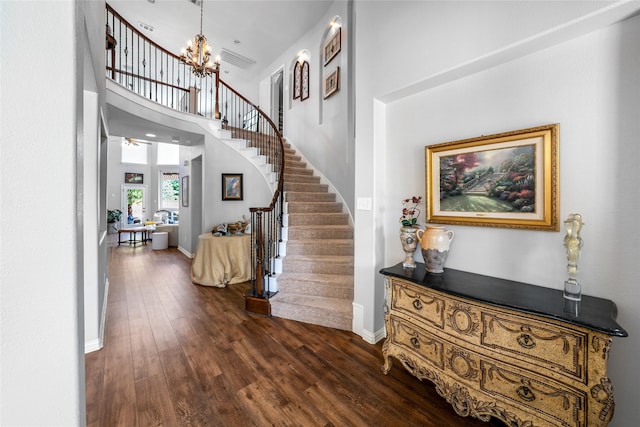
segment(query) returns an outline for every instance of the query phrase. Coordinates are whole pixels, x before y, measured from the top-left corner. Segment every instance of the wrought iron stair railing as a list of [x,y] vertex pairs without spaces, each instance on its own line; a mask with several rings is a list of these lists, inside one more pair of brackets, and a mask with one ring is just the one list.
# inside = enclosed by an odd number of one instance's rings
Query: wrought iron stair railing
[[269,297],[273,294],[270,290],[270,279],[273,275],[273,260],[279,256],[279,244],[281,237],[283,206],[284,146],[282,136],[274,123],[262,110],[220,79],[219,73],[203,78],[194,76],[190,67],[180,61],[180,57],[159,46],[121,16],[107,3],[106,8],[106,65],[107,77],[134,92],[152,101],[177,110],[213,119],[221,119],[222,128],[231,131],[234,138],[245,139],[249,147],[255,147],[257,154],[265,159],[264,167],[271,168],[265,172],[273,179],[273,197],[268,207],[250,207],[252,237],[251,242],[251,288],[245,298],[247,311],[270,315]]

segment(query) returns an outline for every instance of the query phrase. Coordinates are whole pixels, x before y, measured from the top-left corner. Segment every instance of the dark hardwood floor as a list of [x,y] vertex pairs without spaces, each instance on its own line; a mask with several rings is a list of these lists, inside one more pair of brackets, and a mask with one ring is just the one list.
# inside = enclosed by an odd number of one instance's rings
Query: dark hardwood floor
[[432,383],[419,381],[406,372],[397,360],[388,376],[382,374],[381,343],[370,345],[353,333],[276,318],[268,318],[245,313],[242,295],[249,284],[232,285],[223,289],[198,286],[190,282],[190,260],[174,248],[162,251],[151,251],[151,245],[133,247],[112,245],[110,251],[110,282],[104,348],[86,355],[87,424],[92,427],[131,426],[446,426],[503,426],[495,419],[489,423],[457,416],[449,404],[437,394]]

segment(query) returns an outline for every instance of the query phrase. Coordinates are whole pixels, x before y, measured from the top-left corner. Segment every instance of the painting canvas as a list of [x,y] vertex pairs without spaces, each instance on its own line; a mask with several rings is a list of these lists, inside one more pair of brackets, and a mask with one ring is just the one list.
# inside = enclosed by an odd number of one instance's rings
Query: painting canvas
[[132,173],[126,172],[125,175],[125,183],[136,184],[143,184],[143,174],[141,173]]
[[181,187],[182,201],[182,206],[184,207],[188,207],[189,205],[189,201],[188,197],[189,193],[189,176],[183,176],[182,179]]
[[544,126],[434,145],[425,148],[427,202],[427,222],[434,223],[473,225],[550,230],[558,231],[558,124]]
[[242,181],[243,175],[241,174],[222,174],[222,200],[243,200],[243,185]]
[[333,35],[327,42],[324,47],[324,64],[325,66],[340,52],[341,48],[341,28],[338,29]]
[[324,86],[324,99],[328,98],[334,94],[339,90],[339,83],[340,67],[337,67],[334,71],[330,73],[325,77]]

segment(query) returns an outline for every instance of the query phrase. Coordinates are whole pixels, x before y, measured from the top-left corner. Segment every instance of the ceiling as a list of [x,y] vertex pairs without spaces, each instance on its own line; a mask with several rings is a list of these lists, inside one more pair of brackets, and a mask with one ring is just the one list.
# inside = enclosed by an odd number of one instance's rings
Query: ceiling
[[[278,58],[286,48],[290,47],[305,33],[319,22],[327,11],[333,0],[203,0],[203,33],[213,48],[214,55],[220,54],[222,49],[256,62],[248,66],[238,66],[222,59],[221,66],[225,81],[233,85],[234,81],[254,81],[258,74]],[[200,31],[200,3],[195,4],[190,0],[109,0],[106,2],[131,24],[135,26],[150,39],[170,51],[179,54],[182,47]],[[126,112],[113,106],[109,106],[109,131],[111,135],[168,143],[191,144],[202,139],[201,135],[180,131]],[[157,137],[147,137],[148,133],[154,133]]]
[[[271,63],[287,48],[294,44],[306,32],[317,24],[330,7],[333,0],[204,0],[203,33],[213,48],[214,55],[219,55],[224,50],[256,62],[245,68],[233,64],[223,59],[221,64],[225,80],[231,82],[239,77],[245,81],[256,77],[258,73]],[[156,43],[173,53],[179,54],[182,47],[200,31],[200,0],[195,4],[190,0],[107,0],[110,5],[131,24],[135,26]]]

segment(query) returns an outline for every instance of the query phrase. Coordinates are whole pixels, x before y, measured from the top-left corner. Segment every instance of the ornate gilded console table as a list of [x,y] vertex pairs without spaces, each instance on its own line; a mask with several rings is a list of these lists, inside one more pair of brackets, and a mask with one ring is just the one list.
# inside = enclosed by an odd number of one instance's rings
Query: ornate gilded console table
[[606,426],[613,415],[614,402],[612,385],[607,375],[607,360],[613,336],[624,337],[628,334],[616,321],[617,309],[613,301],[583,295],[580,304],[564,300],[562,291],[450,269],[441,274],[427,273],[422,263],[414,269],[403,269],[401,263],[393,267],[382,269],[386,288],[385,315],[387,338],[383,345],[384,374],[392,368],[392,355],[412,374],[421,380],[426,378],[435,384],[437,392],[448,401],[459,415],[476,417],[486,422],[493,416],[512,426]]

